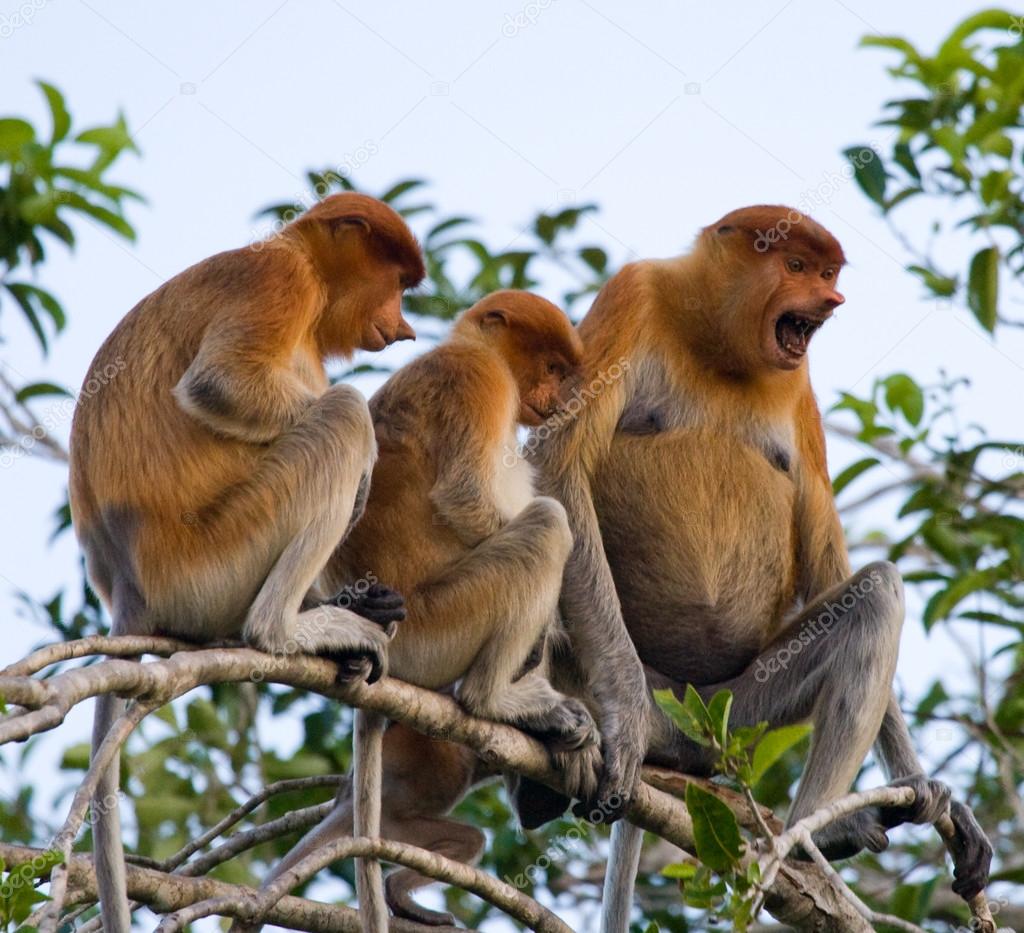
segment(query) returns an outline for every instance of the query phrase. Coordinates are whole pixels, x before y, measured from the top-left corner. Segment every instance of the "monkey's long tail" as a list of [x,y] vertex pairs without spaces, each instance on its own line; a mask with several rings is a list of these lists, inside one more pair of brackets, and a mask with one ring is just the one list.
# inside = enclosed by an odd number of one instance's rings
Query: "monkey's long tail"
[[610,853],[603,887],[601,933],[628,933],[636,876],[638,870],[644,831],[623,819],[615,823],[612,828]]
[[[122,841],[118,796],[119,786],[120,752],[100,776],[92,806],[94,856],[103,929],[112,933],[128,933],[131,927],[131,917],[127,895],[126,871]],[[125,700],[111,694],[103,694],[96,698],[92,739],[92,755],[94,756],[116,719],[123,714],[127,704]]]
[[[381,830],[382,755],[383,738],[387,720],[382,714],[358,708],[355,713],[353,785],[353,832],[355,836],[379,838]],[[356,890],[363,933],[388,933],[388,910],[384,896],[383,875],[380,862],[374,859],[359,858],[356,863]]]

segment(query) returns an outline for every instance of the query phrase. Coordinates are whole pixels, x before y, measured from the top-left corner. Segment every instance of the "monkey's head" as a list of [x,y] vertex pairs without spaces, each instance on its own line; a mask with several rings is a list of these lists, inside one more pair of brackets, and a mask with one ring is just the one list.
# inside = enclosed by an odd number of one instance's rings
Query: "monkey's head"
[[454,333],[486,343],[506,364],[517,384],[519,397],[518,422],[527,426],[538,426],[551,416],[564,410],[580,374],[583,349],[579,336],[565,313],[546,299],[525,291],[503,290],[488,295],[463,314],[456,323]]
[[425,276],[423,257],[418,243],[401,216],[386,204],[363,194],[348,192],[326,197],[285,229],[297,237],[310,257],[327,290],[327,304],[317,328],[319,340],[326,352],[347,356],[356,349],[381,350],[397,340],[415,339],[415,332],[401,314],[402,292],[418,285]]
[[805,214],[786,206],[764,205],[735,210],[703,230],[698,248],[710,255],[711,293],[718,297],[717,307],[704,309],[720,346],[732,355],[738,369],[748,372],[766,368],[787,371],[803,366],[811,338],[845,299],[837,289],[837,278],[846,258],[839,243],[826,229]]

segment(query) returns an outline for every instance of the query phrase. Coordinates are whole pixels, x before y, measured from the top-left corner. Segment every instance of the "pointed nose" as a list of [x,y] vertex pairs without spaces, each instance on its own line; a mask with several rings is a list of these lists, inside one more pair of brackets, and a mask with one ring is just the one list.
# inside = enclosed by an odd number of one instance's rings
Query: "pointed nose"
[[404,318],[400,317],[398,326],[396,330],[394,341],[411,340],[416,340],[416,335],[414,330]]

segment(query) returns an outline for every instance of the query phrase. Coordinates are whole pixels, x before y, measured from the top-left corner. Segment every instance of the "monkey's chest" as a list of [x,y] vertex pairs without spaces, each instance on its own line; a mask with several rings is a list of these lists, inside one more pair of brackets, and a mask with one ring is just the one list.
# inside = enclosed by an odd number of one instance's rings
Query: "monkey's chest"
[[737,672],[755,655],[794,600],[796,571],[795,488],[790,472],[793,466],[769,451],[707,429],[688,429],[648,435],[619,434],[594,479],[594,498],[603,540],[627,624],[643,660],[667,675],[710,683]]

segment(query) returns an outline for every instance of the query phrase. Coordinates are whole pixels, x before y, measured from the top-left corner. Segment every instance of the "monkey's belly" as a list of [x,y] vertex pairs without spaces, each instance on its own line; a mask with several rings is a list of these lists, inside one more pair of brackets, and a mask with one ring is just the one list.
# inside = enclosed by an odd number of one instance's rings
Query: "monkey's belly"
[[672,679],[711,684],[740,672],[770,638],[794,600],[796,536],[794,524],[795,488],[789,475],[770,463],[762,452],[735,439],[706,431],[676,431],[646,436],[618,435],[594,479],[594,499],[605,548],[630,633],[644,662]]

